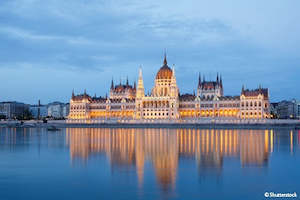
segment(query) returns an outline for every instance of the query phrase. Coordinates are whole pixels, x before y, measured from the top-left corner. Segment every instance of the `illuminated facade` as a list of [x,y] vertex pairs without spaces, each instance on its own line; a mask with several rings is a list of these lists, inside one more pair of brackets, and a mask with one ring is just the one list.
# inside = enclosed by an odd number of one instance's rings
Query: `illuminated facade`
[[260,87],[254,90],[245,90],[243,86],[240,96],[224,96],[223,91],[223,84],[222,77],[217,75],[216,81],[207,81],[199,76],[197,90],[197,94],[180,94],[176,80],[175,69],[168,66],[166,56],[164,58],[163,65],[159,70],[156,76],[154,85],[150,94],[146,95],[143,82],[142,69],[139,70],[138,84],[129,85],[128,78],[125,85],[121,83],[116,85],[112,80],[109,97],[91,97],[86,93],[78,95],[72,93],[72,97],[70,101],[70,107],[69,120],[81,120],[100,119],[105,120],[109,119],[136,120],[170,120],[189,119],[212,118],[245,119],[258,119],[269,118],[269,96],[268,89]]

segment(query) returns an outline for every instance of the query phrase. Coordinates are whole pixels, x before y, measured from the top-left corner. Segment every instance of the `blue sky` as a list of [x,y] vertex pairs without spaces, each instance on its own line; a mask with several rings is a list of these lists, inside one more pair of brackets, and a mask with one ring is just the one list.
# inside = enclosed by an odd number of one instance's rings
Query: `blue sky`
[[192,92],[196,89],[198,73],[206,74],[206,79],[214,79],[218,71],[222,74],[226,95],[239,95],[243,84],[249,88],[255,88],[260,84],[269,88],[272,101],[295,98],[300,99],[300,22],[300,1],[296,0],[235,1],[231,0],[224,1],[214,0],[207,1],[191,0],[182,1],[174,0],[157,1],[143,0],[112,0],[108,1],[100,0],[0,0],[0,101],[13,100],[34,103],[41,99],[42,103],[58,100],[68,102],[73,88],[77,94],[86,89],[89,94],[105,95],[109,90],[112,76],[116,82],[124,81],[128,75],[130,83],[137,79],[139,66],[142,66],[146,91],[150,91],[153,86],[155,74],[162,64],[164,49],[167,50],[168,63],[175,66],[178,85],[181,93]]

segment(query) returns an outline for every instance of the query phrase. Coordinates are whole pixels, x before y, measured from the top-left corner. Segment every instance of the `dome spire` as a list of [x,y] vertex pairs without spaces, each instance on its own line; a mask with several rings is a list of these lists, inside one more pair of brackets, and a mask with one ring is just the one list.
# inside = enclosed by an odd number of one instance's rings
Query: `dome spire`
[[173,75],[172,69],[167,65],[167,61],[166,54],[164,56],[164,60],[163,65],[159,70],[156,76],[156,79],[171,79],[172,77],[172,73]]
[[164,60],[163,64],[166,65],[167,65],[166,50],[164,54]]

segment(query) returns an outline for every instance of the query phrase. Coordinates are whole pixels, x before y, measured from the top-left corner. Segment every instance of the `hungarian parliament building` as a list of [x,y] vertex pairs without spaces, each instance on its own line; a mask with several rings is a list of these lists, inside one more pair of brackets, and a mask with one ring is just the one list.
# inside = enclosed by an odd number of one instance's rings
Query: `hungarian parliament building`
[[72,96],[70,102],[70,111],[67,119],[77,121],[98,119],[101,120],[150,120],[169,120],[210,118],[241,119],[261,119],[270,117],[269,106],[269,93],[267,88],[260,87],[253,90],[246,89],[242,87],[240,95],[236,96],[224,96],[223,91],[223,84],[222,77],[217,74],[216,81],[207,81],[199,75],[199,77],[196,94],[181,94],[177,85],[174,66],[172,69],[168,66],[166,56],[164,58],[163,65],[156,74],[155,82],[150,94],[146,95],[143,82],[142,69],[139,69],[139,74],[138,83],[129,84],[128,79],[125,84],[115,84],[112,79],[109,97],[92,97],[87,94],[86,91],[82,94],[76,95],[72,91]]

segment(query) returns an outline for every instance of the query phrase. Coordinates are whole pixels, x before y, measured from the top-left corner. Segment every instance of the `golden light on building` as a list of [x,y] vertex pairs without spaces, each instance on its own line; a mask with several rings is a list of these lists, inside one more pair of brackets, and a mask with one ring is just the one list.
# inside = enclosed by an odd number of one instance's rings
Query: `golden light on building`
[[174,66],[172,69],[168,66],[166,56],[165,57],[162,66],[157,73],[151,93],[147,95],[145,93],[143,78],[141,68],[139,72],[138,84],[131,85],[127,79],[126,83],[115,84],[113,80],[110,88],[109,97],[90,97],[87,93],[75,95],[73,91],[70,101],[70,113],[68,118],[68,122],[76,122],[76,120],[83,122],[90,119],[109,120],[107,119],[130,120],[169,120],[188,119],[211,118],[248,119],[260,119],[269,117],[269,94],[268,89],[260,87],[254,90],[245,90],[243,86],[240,96],[224,96],[223,91],[223,84],[222,77],[217,75],[216,81],[208,81],[199,77],[197,89],[197,94],[180,94],[176,79],[175,70]]

